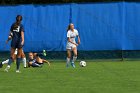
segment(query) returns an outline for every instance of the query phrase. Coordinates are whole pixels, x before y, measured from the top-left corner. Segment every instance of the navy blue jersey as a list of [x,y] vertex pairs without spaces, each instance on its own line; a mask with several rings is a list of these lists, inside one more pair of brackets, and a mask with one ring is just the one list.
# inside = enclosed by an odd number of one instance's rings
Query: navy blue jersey
[[24,31],[23,25],[21,23],[19,26],[15,26],[15,22],[14,25],[13,23],[10,30],[13,34],[12,41],[16,41],[19,42],[17,41],[21,42],[21,31]]
[[29,62],[35,63],[36,61],[36,59],[29,59]]

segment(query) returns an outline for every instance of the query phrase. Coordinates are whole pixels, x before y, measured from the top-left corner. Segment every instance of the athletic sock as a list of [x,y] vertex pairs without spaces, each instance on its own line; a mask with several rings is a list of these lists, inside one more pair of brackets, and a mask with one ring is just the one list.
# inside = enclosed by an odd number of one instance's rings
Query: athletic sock
[[20,64],[21,58],[17,58],[16,62],[17,68],[18,71],[20,67]]
[[10,70],[10,65],[8,65],[5,69],[4,71],[8,72],[9,68]]
[[8,58],[7,60],[3,61],[2,64],[8,64],[9,60]]
[[68,67],[70,62],[70,58],[67,58],[66,65],[66,67]]
[[22,58],[22,61],[25,68],[26,66],[26,58]]
[[72,62],[74,63],[76,61],[77,57],[78,56],[73,56],[73,58]]

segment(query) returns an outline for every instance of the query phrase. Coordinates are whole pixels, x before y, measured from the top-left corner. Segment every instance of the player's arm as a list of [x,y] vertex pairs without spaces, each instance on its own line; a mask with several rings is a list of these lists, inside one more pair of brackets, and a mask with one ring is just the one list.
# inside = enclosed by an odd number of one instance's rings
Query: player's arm
[[12,39],[13,35],[13,32],[12,34],[14,24],[12,24],[10,30],[10,32],[8,38],[6,42],[7,43]]
[[76,34],[78,38],[78,44],[80,44],[80,37],[78,31],[76,29]]
[[24,45],[24,28],[22,24],[21,26],[21,36],[22,42],[21,40],[21,45]]
[[24,45],[24,31],[21,31],[21,37],[22,41],[21,44]]
[[43,59],[43,62],[47,63],[50,67],[50,62],[46,60]]
[[80,36],[78,34],[78,44],[80,44]]
[[77,46],[78,46],[78,44],[71,41],[70,38],[71,37],[68,37],[68,41],[73,44]]
[[13,35],[11,31],[10,32],[10,33],[6,42],[7,43],[12,39]]

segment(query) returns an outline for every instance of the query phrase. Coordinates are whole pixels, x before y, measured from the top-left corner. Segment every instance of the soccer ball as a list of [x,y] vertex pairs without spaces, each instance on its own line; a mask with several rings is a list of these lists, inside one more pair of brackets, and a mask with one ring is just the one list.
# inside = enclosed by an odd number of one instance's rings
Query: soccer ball
[[84,61],[80,61],[80,65],[81,67],[85,67],[86,66],[86,62]]

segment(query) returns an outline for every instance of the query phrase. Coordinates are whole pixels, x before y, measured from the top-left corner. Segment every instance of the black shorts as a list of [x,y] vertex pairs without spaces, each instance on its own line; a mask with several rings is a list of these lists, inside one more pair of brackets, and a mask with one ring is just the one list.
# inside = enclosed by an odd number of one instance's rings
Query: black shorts
[[11,43],[11,47],[15,49],[18,48],[22,48],[24,46],[20,44],[22,43],[21,42],[13,41]]
[[43,65],[45,63],[40,63],[36,61],[35,63],[40,64],[38,65]]

